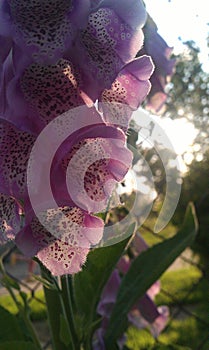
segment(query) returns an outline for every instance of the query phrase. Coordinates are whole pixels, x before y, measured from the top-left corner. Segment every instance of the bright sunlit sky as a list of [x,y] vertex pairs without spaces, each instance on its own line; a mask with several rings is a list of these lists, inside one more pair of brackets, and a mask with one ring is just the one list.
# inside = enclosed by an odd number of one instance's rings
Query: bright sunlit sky
[[182,50],[182,45],[180,39],[183,41],[190,40],[194,40],[201,50],[200,60],[204,63],[203,68],[209,72],[209,64],[207,42],[206,40],[209,29],[208,0],[145,0],[146,7],[148,12],[156,23],[158,27],[159,34],[165,39],[169,46],[174,47],[174,52],[177,53]]
[[[174,53],[177,54],[183,51],[184,48],[182,43],[185,41],[191,40],[195,41],[200,50],[200,61],[204,70],[209,73],[209,61],[207,43],[207,35],[209,31],[209,15],[208,8],[209,0],[144,0],[148,12],[158,26],[158,33],[162,36],[169,46],[174,48]],[[185,164],[190,164],[193,159],[193,149],[197,152],[199,151],[199,145],[193,145],[193,141],[197,134],[197,132],[192,123],[188,123],[186,118],[181,118],[174,121],[156,115],[156,123],[160,125],[164,129],[166,134],[173,145],[176,153],[179,155],[178,159],[181,170],[183,174],[187,168]],[[135,188],[134,181],[139,181],[141,180],[128,173],[126,177],[126,187],[121,190],[123,192]],[[142,127],[142,121],[147,119],[146,115],[147,111],[143,111],[144,115],[144,119],[143,120],[142,110],[139,109],[136,113],[135,121],[139,120]],[[142,178],[142,183],[138,184],[139,188],[142,193],[146,193]],[[200,149],[199,160],[201,160],[202,153]],[[183,153],[184,155],[184,161],[180,158]],[[148,188],[151,194],[155,193]]]
[[[170,47],[174,47],[174,53],[178,54],[178,53],[183,51],[183,46],[182,42],[189,40],[194,40],[201,51],[200,56],[200,60],[205,71],[209,73],[209,61],[207,43],[207,35],[209,31],[208,0],[145,0],[146,7],[148,12],[156,23],[158,27],[158,32],[165,40]],[[192,159],[192,150],[191,145],[195,136],[197,135],[197,130],[195,130],[192,124],[188,124],[185,118],[183,118],[171,123],[171,121],[162,120],[162,126],[167,132],[170,138],[174,143],[177,139],[176,148],[178,155],[188,151],[187,159],[184,160],[189,164]]]

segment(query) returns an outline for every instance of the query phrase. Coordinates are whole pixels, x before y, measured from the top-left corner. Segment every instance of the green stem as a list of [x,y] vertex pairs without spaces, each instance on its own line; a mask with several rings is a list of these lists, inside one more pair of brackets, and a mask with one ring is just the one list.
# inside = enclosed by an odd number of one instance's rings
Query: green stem
[[62,286],[62,293],[63,307],[65,311],[64,311],[70,327],[72,341],[76,350],[78,349],[78,338],[76,332],[74,316],[73,301],[73,296],[72,281],[71,276],[66,275],[62,278],[61,282]]
[[41,350],[42,348],[36,333],[34,329],[33,325],[30,319],[24,311],[22,314],[22,316],[24,321],[27,327],[28,331],[29,331],[34,344],[36,345],[37,349],[40,349]]
[[48,313],[48,317],[50,326],[50,330],[53,344],[53,349],[56,350],[69,350],[65,344],[61,341],[60,336],[60,317],[63,312],[62,311],[62,306],[60,300],[59,292],[55,290],[51,290],[45,287],[44,286],[44,291],[47,308]]
[[[56,280],[54,279],[57,289],[50,289],[44,286],[43,286],[45,297],[47,309],[49,325],[50,327],[50,331],[52,340],[53,350],[69,350],[69,348],[64,344],[60,338],[61,320],[61,318],[60,318],[63,313],[60,297],[60,292],[59,287]],[[41,271],[42,277],[51,282],[52,278],[52,277],[48,271],[40,264]]]

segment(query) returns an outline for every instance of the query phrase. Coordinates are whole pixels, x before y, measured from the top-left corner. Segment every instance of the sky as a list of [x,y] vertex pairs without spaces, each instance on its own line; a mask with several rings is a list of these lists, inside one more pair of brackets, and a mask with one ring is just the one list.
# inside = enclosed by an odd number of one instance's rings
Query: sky
[[200,59],[203,64],[203,68],[209,73],[209,61],[206,37],[209,32],[208,0],[145,0],[146,7],[148,12],[156,23],[158,27],[158,32],[166,41],[169,46],[174,47],[174,53],[179,53],[182,49],[182,45],[180,39],[183,41],[190,40],[194,40],[201,49]]
[[[206,37],[209,32],[208,0],[144,0],[148,11],[158,27],[158,32],[164,39],[170,47],[174,47],[174,53],[177,54],[183,51],[184,47],[182,43],[189,40],[194,40],[201,50],[200,61],[204,70],[209,73],[209,61],[207,43]],[[180,118],[174,121],[167,118],[163,118],[159,116],[151,116],[156,119],[156,123],[160,125],[165,131],[165,133],[172,144],[175,151],[178,156],[179,167],[182,173],[182,174],[187,171],[187,166],[193,161],[193,150],[199,145],[193,145],[193,141],[198,132],[192,123],[188,123],[185,117]],[[149,186],[146,188],[142,177],[137,178],[135,172],[129,172],[126,177],[126,187],[120,188],[120,194],[129,191],[131,192],[133,188],[138,188],[143,195],[156,193]],[[135,121],[140,120],[140,126],[142,126],[142,119],[146,121],[148,112],[140,109],[134,113],[136,113],[136,117]],[[136,186],[137,181],[143,181]],[[200,161],[202,156],[200,152]]]
[[[158,33],[162,36],[169,46],[174,48],[174,53],[178,54],[180,52],[184,49],[182,42],[189,40],[194,40],[201,50],[200,59],[204,70],[209,73],[209,50],[207,47],[207,41],[206,39],[209,32],[208,0],[145,0],[146,7],[148,12],[158,26]],[[181,118],[172,123],[168,120],[161,120],[159,121],[166,130],[171,140],[175,143],[175,139],[179,141],[176,145],[176,152],[180,155],[188,151],[188,154],[184,157],[187,164],[191,163],[193,158],[192,153],[192,145],[194,138],[197,134],[197,131],[192,124],[187,122],[185,118]]]

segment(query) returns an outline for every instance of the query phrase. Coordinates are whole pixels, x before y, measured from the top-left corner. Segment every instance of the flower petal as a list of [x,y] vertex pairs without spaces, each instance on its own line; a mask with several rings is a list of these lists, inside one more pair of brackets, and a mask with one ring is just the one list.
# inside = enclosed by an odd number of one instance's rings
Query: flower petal
[[10,9],[9,4],[7,0],[1,0],[0,5],[0,24],[1,22],[0,31],[0,35],[5,36],[3,37],[8,37],[12,35],[12,31],[10,19]]
[[159,308],[158,306],[158,311],[159,315],[151,325],[150,328],[150,330],[152,334],[156,339],[163,330],[167,324],[169,317],[169,308],[166,306],[160,306]]
[[[14,67],[14,59],[15,53],[13,50],[13,55],[8,55],[3,65],[2,70],[2,78],[0,82],[0,112],[1,118],[7,120],[22,130],[27,131],[37,132],[35,121],[37,118],[37,112],[36,115],[29,104],[28,104],[23,95],[20,84],[19,74],[14,73],[17,67],[20,72],[27,67],[28,62],[27,58],[25,61],[25,56],[22,56],[20,60],[16,67],[16,61]],[[16,52],[16,46],[15,49]]]
[[132,29],[115,11],[107,7],[103,7],[103,2],[101,2],[101,6],[97,11],[90,13],[87,28],[81,32],[80,41],[77,38],[74,51],[69,51],[69,54],[74,63],[78,64],[80,69],[85,77],[84,83],[81,87],[89,97],[90,96],[94,102],[103,90],[105,88],[109,88],[120,70],[127,62],[134,58],[142,45],[143,39],[143,34],[141,30],[137,31]]
[[102,6],[104,7],[108,7],[114,10],[118,16],[123,19],[125,23],[126,23],[133,29],[138,29],[142,27],[145,23],[147,18],[147,14],[144,5],[143,1],[139,0],[128,0],[130,1],[122,0],[103,0],[102,2]]
[[127,130],[132,111],[137,109],[144,100],[149,92],[151,87],[151,85],[148,79],[149,79],[153,71],[153,65],[150,57],[146,56],[143,56],[134,60],[127,64],[119,73],[117,77],[113,83],[110,89],[105,89],[102,94],[100,98],[100,103],[99,107],[102,111],[105,122],[117,125]]
[[53,275],[57,276],[67,274],[74,274],[79,272],[86,261],[89,250],[88,248],[73,247],[61,241],[57,240],[45,248],[40,251],[37,255],[38,259],[48,268]]
[[71,62],[62,59],[55,65],[45,66],[35,63],[30,65],[28,60],[21,59],[21,64],[17,61],[16,52],[20,50],[15,46],[15,67],[16,73],[13,72],[13,64],[14,60],[7,63],[4,68],[4,80],[2,81],[0,95],[2,100],[0,112],[4,118],[10,121],[19,128],[37,134],[53,119],[64,112],[74,107],[85,104],[93,104],[90,100],[80,89],[82,78],[78,71]]
[[97,308],[97,311],[101,316],[106,317],[110,317],[111,311],[115,303],[121,280],[118,270],[114,270],[111,275],[102,293],[100,301]]
[[159,315],[158,311],[156,306],[149,296],[146,293],[139,301],[137,304],[137,306],[141,314],[146,321],[150,323],[153,323],[154,321]]
[[12,40],[10,38],[4,37],[0,35],[0,45],[1,49],[0,54],[0,74],[1,74],[3,62],[4,62],[10,51],[12,44]]
[[141,51],[139,51],[139,55],[144,54],[152,55],[151,56],[155,65],[155,70],[151,78],[152,87],[149,95],[148,95],[146,107],[154,113],[161,111],[167,97],[165,91],[165,87],[168,82],[170,78],[173,74],[176,60],[174,59],[169,59],[172,52],[172,48],[170,48],[164,40],[158,33],[158,29],[155,23],[152,18],[148,15],[147,21],[143,29],[144,35],[145,36],[144,45]]
[[[27,224],[25,228],[20,231],[16,237],[16,243],[20,250],[27,256],[33,257],[32,256],[36,255],[40,260],[54,275],[72,274],[81,270],[81,266],[85,263],[87,255],[91,246],[99,242],[102,237],[103,229],[103,222],[101,219],[89,215],[76,208],[63,207],[49,210],[44,213],[40,213],[39,217],[33,217],[30,223]],[[40,224],[39,219],[45,225],[43,226]]]
[[79,87],[81,84],[81,77],[79,73],[72,64],[71,62],[61,59],[55,64],[57,65],[44,66],[37,64],[30,65],[25,71],[20,83],[25,99],[33,106],[40,119],[40,127],[42,127],[56,117],[72,108],[84,104]]
[[[51,180],[60,178],[60,184],[59,191],[64,194],[68,193],[72,201],[79,207],[89,212],[99,212],[106,208],[109,198],[117,182],[122,180],[131,165],[132,159],[132,154],[129,150],[125,148],[125,136],[120,130],[104,125],[86,128],[84,133],[78,135],[77,143],[70,147],[68,146],[72,140],[68,140],[62,145],[61,150],[54,159],[52,166]],[[62,148],[66,149],[66,155],[63,154]],[[80,141],[78,137],[82,137]],[[75,138],[73,137],[74,143]]]
[[26,176],[27,162],[29,158],[30,152],[33,145],[35,139],[33,135],[18,130],[11,124],[5,121],[0,120],[0,146],[1,150],[0,157],[0,190],[2,193],[14,196],[15,198],[22,199],[26,196],[27,192]]
[[5,33],[10,27],[10,31],[16,44],[22,48],[26,54],[32,56],[34,60],[44,63],[53,63],[62,56],[65,49],[71,45],[76,33],[76,24],[83,23],[88,14],[90,6],[89,0],[82,1],[57,0],[53,1],[53,3],[49,0],[24,1],[20,0],[12,0],[8,1],[4,1],[4,5],[2,8],[0,20],[4,21]]

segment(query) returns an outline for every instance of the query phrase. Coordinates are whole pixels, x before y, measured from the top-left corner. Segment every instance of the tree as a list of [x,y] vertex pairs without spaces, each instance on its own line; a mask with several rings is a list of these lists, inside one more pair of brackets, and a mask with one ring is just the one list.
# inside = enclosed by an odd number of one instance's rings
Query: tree
[[185,52],[177,56],[176,70],[168,87],[168,97],[165,110],[164,115],[173,119],[185,117],[190,122],[192,122],[199,131],[195,142],[201,145],[201,149],[203,153],[208,149],[209,141],[209,101],[208,97],[209,93],[209,74],[202,69],[202,66],[199,60],[199,49],[193,41],[189,41],[185,43]]

